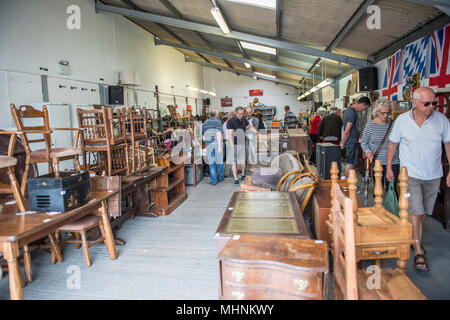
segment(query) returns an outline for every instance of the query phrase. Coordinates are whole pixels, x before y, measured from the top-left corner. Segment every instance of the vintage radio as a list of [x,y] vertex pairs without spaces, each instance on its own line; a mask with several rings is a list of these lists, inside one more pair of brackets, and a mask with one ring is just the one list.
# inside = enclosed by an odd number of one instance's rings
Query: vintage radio
[[54,212],[64,212],[73,209],[86,203],[91,199],[91,185],[88,171],[79,173],[73,172],[60,172],[60,177],[54,177],[50,174],[34,178],[28,179],[28,193],[29,209],[33,211]]
[[339,172],[341,172],[341,150],[340,146],[330,143],[318,143],[316,146],[316,158],[317,172],[323,179],[328,180],[331,178],[330,171],[332,162],[337,162],[338,164]]

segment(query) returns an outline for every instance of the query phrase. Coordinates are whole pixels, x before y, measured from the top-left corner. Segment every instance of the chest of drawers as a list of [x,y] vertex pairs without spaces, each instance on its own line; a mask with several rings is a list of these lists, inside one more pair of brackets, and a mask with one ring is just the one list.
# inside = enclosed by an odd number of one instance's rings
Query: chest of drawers
[[240,235],[233,237],[219,254],[218,261],[219,283],[219,298],[227,300],[313,300],[326,298],[328,289],[328,252],[327,244],[322,241],[284,237],[277,237],[250,235]]

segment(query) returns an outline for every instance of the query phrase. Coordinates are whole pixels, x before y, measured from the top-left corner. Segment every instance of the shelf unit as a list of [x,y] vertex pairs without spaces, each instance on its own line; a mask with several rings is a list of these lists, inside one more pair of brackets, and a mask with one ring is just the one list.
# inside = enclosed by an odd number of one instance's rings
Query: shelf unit
[[265,107],[254,108],[260,110],[263,116],[265,122],[266,121],[271,121],[274,117],[276,114],[276,106],[263,106]]
[[160,177],[157,178],[156,183],[156,188],[153,190],[155,205],[150,211],[158,215],[168,215],[180,205],[187,197],[185,186],[185,176],[184,165],[182,162],[180,165],[173,165],[165,169]]

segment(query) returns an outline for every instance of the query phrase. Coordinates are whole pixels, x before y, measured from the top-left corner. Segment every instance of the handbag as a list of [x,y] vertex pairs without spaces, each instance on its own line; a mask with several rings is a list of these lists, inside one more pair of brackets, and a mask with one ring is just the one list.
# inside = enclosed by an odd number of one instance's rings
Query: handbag
[[[392,125],[393,121],[391,121],[383,138],[374,155],[373,156],[373,160],[375,160],[381,150],[382,146],[383,146],[389,132]],[[374,171],[373,172],[374,166],[374,162],[376,161],[373,161],[369,162],[369,173],[370,177],[373,177]],[[366,158],[367,156],[363,157]]]
[[399,208],[397,197],[395,191],[395,185],[394,181],[390,181],[389,184],[388,191],[384,202],[383,205],[385,209],[393,214],[398,215],[400,209]]

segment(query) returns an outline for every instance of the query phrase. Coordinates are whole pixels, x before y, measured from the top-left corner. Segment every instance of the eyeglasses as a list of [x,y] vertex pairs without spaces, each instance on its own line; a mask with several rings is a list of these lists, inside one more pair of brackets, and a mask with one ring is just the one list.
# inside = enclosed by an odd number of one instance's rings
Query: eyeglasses
[[389,112],[378,112],[382,115],[388,115],[391,113]]
[[423,105],[427,107],[428,106],[431,104],[433,105],[434,108],[438,103],[437,101],[431,101],[423,102],[419,100]]

